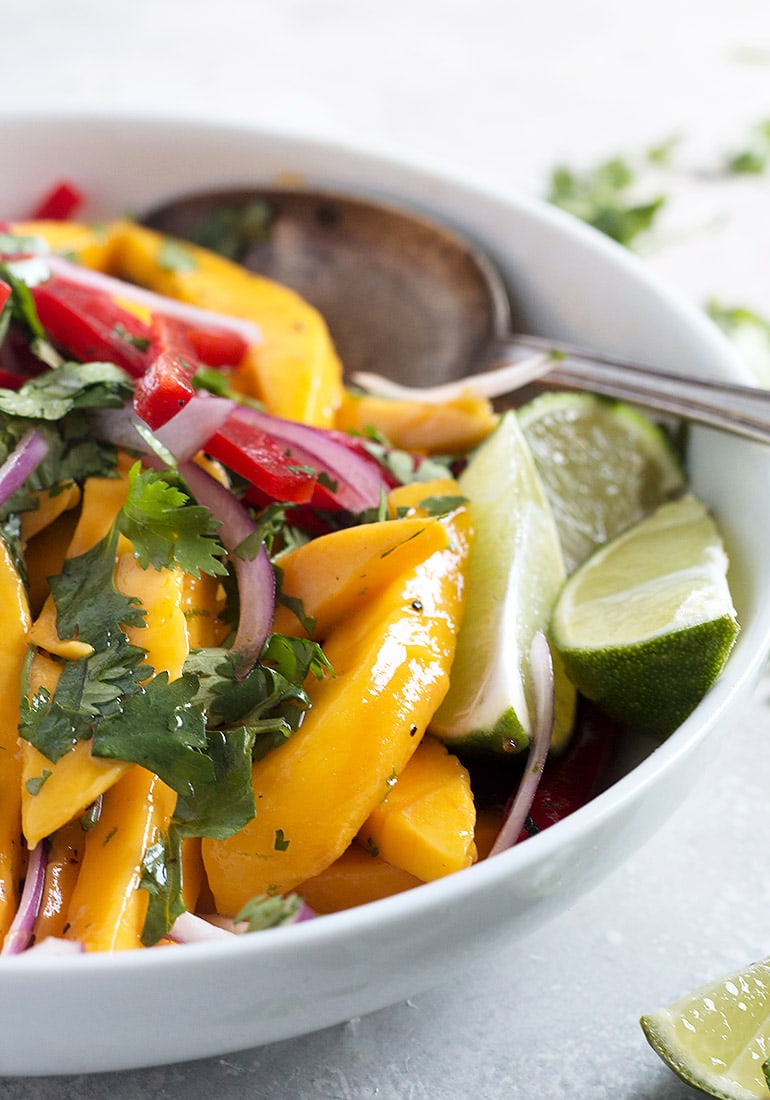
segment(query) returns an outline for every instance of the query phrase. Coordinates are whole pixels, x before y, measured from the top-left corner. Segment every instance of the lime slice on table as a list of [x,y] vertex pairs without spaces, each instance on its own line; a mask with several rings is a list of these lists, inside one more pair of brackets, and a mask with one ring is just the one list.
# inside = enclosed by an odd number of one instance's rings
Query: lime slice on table
[[727,580],[727,558],[717,527],[701,501],[691,494],[663,505],[596,552],[569,577],[556,602],[550,633],[569,675],[577,689],[623,723],[663,739],[685,719],[718,676],[739,631]]
[[[538,472],[514,411],[503,415],[496,430],[478,447],[459,479],[460,488],[470,502],[475,534],[468,570],[467,601],[451,673],[450,688],[430,727],[432,732],[452,747],[497,751],[518,751],[527,747],[532,733],[534,703],[529,649],[537,632],[546,630],[554,602],[566,575],[553,516]],[[556,708],[552,746],[558,752],[569,738],[574,719],[575,691],[554,657]]]
[[641,1025],[650,1044],[656,1052],[680,1078],[711,1096],[728,1100],[751,1100],[770,1096],[764,1067],[770,1053],[770,959],[750,965],[742,971],[705,985],[667,1006],[641,1018]]
[[678,457],[664,430],[628,404],[584,393],[545,393],[520,408],[518,415],[550,500],[561,541],[568,574],[590,554],[666,500],[675,497],[683,490],[685,479]]

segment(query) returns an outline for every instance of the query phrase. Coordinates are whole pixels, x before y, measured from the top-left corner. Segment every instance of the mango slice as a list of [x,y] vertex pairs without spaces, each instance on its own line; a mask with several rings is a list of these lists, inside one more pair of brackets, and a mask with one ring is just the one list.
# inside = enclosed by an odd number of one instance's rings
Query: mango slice
[[87,951],[111,951],[142,947],[141,936],[149,899],[147,891],[139,889],[145,852],[167,828],[176,803],[176,795],[158,777],[138,766],[133,766],[105,793],[98,823],[86,836],[85,852],[69,908],[66,936],[84,944]]
[[373,428],[394,446],[407,451],[428,454],[450,454],[473,449],[495,428],[498,418],[488,400],[466,394],[447,403],[437,404],[418,401],[396,400],[346,392],[337,414],[336,425],[340,430],[362,434]]
[[354,842],[338,859],[317,875],[298,886],[296,891],[316,914],[329,914],[385,898],[420,885],[421,880],[364,849],[358,842]]
[[381,802],[413,754],[432,715],[446,691],[464,599],[463,578],[472,536],[469,514],[463,506],[440,521],[446,526],[449,545],[432,553],[375,596],[362,600],[359,608],[330,631],[324,647],[336,675],[308,687],[313,706],[297,733],[253,766],[256,818],[234,837],[221,841],[203,840],[203,858],[218,911],[233,916],[250,898],[261,893],[284,893],[316,875],[341,856],[373,809]]
[[24,585],[18,573],[6,544],[0,539],[0,605],[3,611],[3,628],[0,634],[0,806],[3,810],[0,814],[0,938],[7,932],[16,910],[23,858],[20,833],[21,817],[21,751],[17,735],[23,667],[29,644],[30,617]]
[[249,349],[238,378],[249,393],[263,401],[268,411],[274,415],[324,427],[332,427],[342,398],[342,368],[321,314],[290,289],[254,274],[208,250],[185,243],[184,250],[191,257],[192,266],[173,270],[163,263],[164,236],[129,222],[113,224],[110,231],[109,266],[111,273],[167,295],[210,310],[256,322],[261,332],[263,342]]
[[476,857],[474,835],[476,814],[468,771],[458,759],[433,737],[426,736],[381,804],[370,814],[359,833],[359,839],[366,847],[377,851],[387,862],[408,872],[423,881],[430,881],[472,865]]

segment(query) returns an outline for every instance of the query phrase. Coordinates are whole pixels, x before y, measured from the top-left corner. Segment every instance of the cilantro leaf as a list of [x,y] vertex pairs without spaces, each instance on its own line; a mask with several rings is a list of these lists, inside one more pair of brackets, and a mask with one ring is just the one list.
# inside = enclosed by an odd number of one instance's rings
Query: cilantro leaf
[[309,700],[303,685],[309,674],[321,678],[330,671],[330,666],[317,643],[305,639],[273,634],[268,638],[260,662],[244,677],[239,677],[237,664],[228,650],[214,648],[193,652],[184,667],[198,677],[201,685],[201,699],[211,726],[246,725],[262,737],[276,733],[278,744],[298,728],[309,705]]
[[666,200],[664,194],[642,201],[635,195],[636,173],[624,158],[616,157],[599,164],[592,170],[579,174],[565,166],[558,166],[552,171],[547,200],[596,228],[621,244],[630,247],[638,237],[650,229]]
[[115,588],[114,579],[115,556],[118,533],[115,524],[111,532],[87,551],[77,556],[65,559],[60,574],[51,578],[49,584],[57,608],[57,629],[61,638],[78,638],[98,648],[103,648],[107,637],[114,633],[116,626],[143,626],[145,614],[138,599],[121,593]]
[[147,849],[143,857],[141,877],[138,888],[146,890],[150,896],[141,938],[144,946],[153,946],[168,933],[175,921],[186,909],[182,897],[182,863],[180,841],[172,835],[165,835]]
[[121,513],[119,523],[120,530],[131,542],[140,564],[144,569],[151,565],[157,569],[179,566],[184,572],[200,577],[201,572],[213,575],[224,575],[228,571],[220,559],[226,553],[215,537],[219,524],[205,507],[191,503],[189,497],[179,486],[172,483],[173,474],[141,469],[138,462],[129,473],[129,494]]
[[284,896],[272,896],[265,893],[252,899],[240,910],[235,919],[236,923],[246,922],[248,933],[259,931],[291,922],[295,920],[304,903],[300,895],[292,894]]
[[190,705],[198,690],[197,680],[188,674],[170,681],[167,672],[161,672],[147,681],[138,691],[124,696],[119,710],[103,718],[94,727],[92,750],[94,756],[137,763],[158,775],[167,785],[185,797],[194,798],[198,789],[211,784],[215,778],[213,763],[205,751],[207,745],[203,714],[197,706]]
[[17,391],[0,388],[0,411],[7,416],[57,421],[74,410],[122,406],[134,390],[125,372],[115,364],[104,362],[91,362],[87,363],[65,362],[59,366],[30,379]]
[[180,792],[173,820],[173,826],[180,836],[202,836],[223,839],[237,832],[255,816],[255,807],[252,783],[252,749],[254,737],[252,731],[243,726],[232,730],[213,730],[206,733],[206,753],[212,765],[212,773],[204,782],[197,785],[193,797]]
[[198,266],[197,261],[191,251],[182,242],[172,238],[164,238],[158,253],[157,263],[163,270],[180,273],[192,271]]
[[235,261],[241,261],[251,247],[268,239],[273,215],[272,207],[263,200],[254,200],[243,206],[221,204],[212,208],[201,221],[187,236],[197,244]]
[[446,515],[455,510],[467,502],[467,498],[461,495],[444,495],[424,498],[420,503],[420,507],[430,516],[438,517]]

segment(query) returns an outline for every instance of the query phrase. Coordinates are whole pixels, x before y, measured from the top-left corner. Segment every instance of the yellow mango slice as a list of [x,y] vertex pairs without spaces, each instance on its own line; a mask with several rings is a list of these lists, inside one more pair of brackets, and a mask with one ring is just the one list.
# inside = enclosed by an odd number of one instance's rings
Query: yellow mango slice
[[502,809],[488,807],[478,811],[475,830],[475,842],[479,859],[486,859],[493,845],[502,826],[504,818]]
[[427,736],[423,740],[383,802],[373,810],[359,833],[361,842],[379,853],[385,860],[424,881],[430,881],[472,865],[477,855],[474,842],[475,810],[469,775],[457,757],[433,737]]
[[336,426],[342,430],[362,434],[373,427],[394,446],[407,451],[429,454],[449,454],[473,449],[495,428],[498,418],[487,399],[465,395],[441,404],[416,401],[395,400],[347,392],[337,413]]
[[83,943],[88,951],[113,951],[141,947],[141,935],[149,899],[146,891],[139,889],[145,852],[167,828],[176,803],[176,795],[158,777],[138,766],[134,766],[104,794],[100,818],[94,828],[86,835],[85,852],[68,911],[66,937]]
[[222,587],[218,578],[203,573],[198,578],[185,574],[180,605],[187,627],[189,649],[220,646],[229,631],[228,625],[220,620],[219,616],[224,606],[224,599]]
[[[50,593],[49,578],[60,573],[77,524],[78,511],[74,508],[63,512],[41,531],[30,538],[23,549],[28,579],[28,594],[30,610],[35,619],[39,616]],[[25,526],[22,522],[22,534]]]
[[253,780],[257,811],[255,819],[234,837],[221,841],[203,840],[204,865],[219,912],[234,915],[249,898],[261,893],[283,893],[321,872],[342,854],[373,809],[379,804],[416,749],[430,719],[446,691],[464,599],[464,574],[472,536],[468,511],[462,507],[440,521],[446,525],[449,545],[432,553],[376,595],[361,601],[361,606],[331,630],[324,647],[336,675],[308,686],[312,707],[297,734],[253,766]]
[[86,833],[79,821],[74,821],[58,830],[51,839],[46,864],[45,880],[40,908],[34,926],[35,941],[39,942],[49,936],[63,937],[68,919],[68,911],[84,852]]
[[347,909],[396,894],[420,885],[420,879],[374,855],[367,851],[356,842],[343,852],[341,856],[317,875],[298,886],[296,891],[316,914],[327,914]]
[[103,270],[106,266],[110,245],[108,234],[103,227],[86,225],[72,221],[46,220],[32,220],[12,223],[11,230],[15,234],[38,237],[47,243],[53,251],[73,257],[86,266]]
[[76,507],[80,503],[81,493],[79,486],[73,482],[51,488],[32,494],[37,499],[37,508],[20,513],[22,540],[26,543],[55,521],[62,513]]
[[[23,760],[22,814],[24,833],[31,848],[73,818],[81,815],[86,807],[118,781],[132,765],[124,762],[101,759],[91,755],[89,741],[80,741],[54,764],[29,743],[24,743]],[[146,610],[144,627],[127,629],[128,640],[147,651],[146,662],[158,672],[165,671],[173,678],[180,674],[189,649],[186,621],[181,606],[184,575],[178,570],[141,569],[126,540],[121,540],[116,566],[115,583],[118,590],[138,598]],[[85,484],[83,513],[70,549],[73,556],[86,550],[105,534],[125,498],[127,488],[124,480],[91,479]],[[50,652],[62,652],[55,626],[55,607],[51,599],[45,606],[31,633],[35,641]],[[32,689],[41,682],[53,693],[58,670],[38,653],[32,661]],[[46,781],[38,786],[41,777]]]
[[21,840],[21,751],[17,735],[21,690],[22,671],[29,644],[30,617],[24,585],[17,571],[6,544],[0,539],[0,606],[3,616],[3,627],[0,633],[0,937],[5,935],[16,911],[23,856]]
[[[436,519],[415,518],[366,524],[328,533],[301,545],[279,558],[278,564],[282,572],[281,590],[284,594],[301,601],[305,614],[315,620],[314,638],[324,639],[332,627],[353,611],[359,603],[408,570],[433,551],[442,549],[447,543],[447,529]],[[295,636],[303,632],[296,615],[288,607],[278,604],[274,621],[274,631]]]
[[342,369],[323,317],[291,289],[247,271],[239,265],[202,248],[185,243],[184,248],[194,261],[193,268],[172,270],[161,262],[165,238],[160,234],[128,222],[113,224],[110,233],[109,267],[113,274],[164,294],[204,308],[254,321],[261,331],[262,343],[250,348],[239,372],[239,380],[249,393],[263,401],[268,411],[275,415],[323,427],[331,427],[342,398]]

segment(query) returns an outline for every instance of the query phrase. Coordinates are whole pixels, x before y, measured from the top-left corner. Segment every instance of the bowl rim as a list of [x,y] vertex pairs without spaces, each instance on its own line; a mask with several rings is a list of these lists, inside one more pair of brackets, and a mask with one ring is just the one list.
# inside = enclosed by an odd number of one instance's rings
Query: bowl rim
[[[770,639],[770,613],[758,639],[741,639],[732,658],[740,655],[733,677],[716,683],[709,694],[708,715],[694,712],[667,741],[579,810],[520,845],[462,871],[413,890],[315,920],[267,930],[259,935],[185,945],[184,952],[136,950],[68,956],[25,954],[3,958],[1,969],[4,975],[23,974],[25,980],[48,977],[151,969],[166,972],[231,956],[253,962],[287,944],[316,946],[364,929],[370,932],[459,902],[468,891],[489,890],[562,847],[567,838],[578,844],[600,823],[610,820],[634,796],[644,795],[675,762],[690,754],[699,742],[708,737],[736,696],[758,677]],[[0,109],[0,133],[12,126],[82,128],[115,124],[160,133],[182,128],[186,135],[223,135],[229,140],[311,151],[314,157],[334,157],[340,166],[334,176],[344,175],[350,163],[384,167],[390,173],[401,173],[430,192],[447,187],[482,201],[516,209],[540,223],[548,223],[571,238],[581,240],[666,302],[688,328],[698,330],[711,345],[730,376],[748,376],[726,339],[705,315],[646,269],[637,257],[571,216],[531,196],[477,185],[449,172],[438,171],[346,143],[309,136],[301,132],[170,113],[145,114],[127,110],[31,109],[23,112]]]

